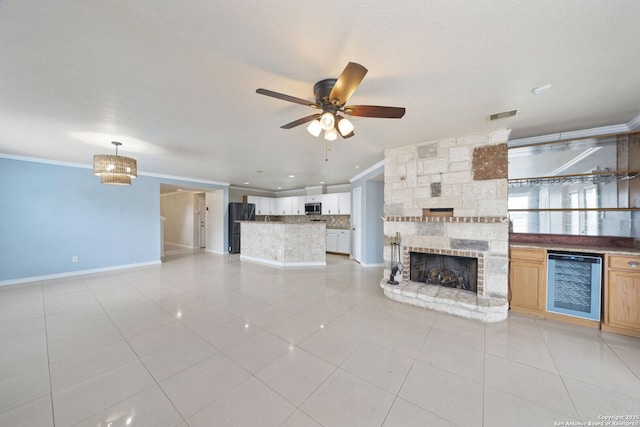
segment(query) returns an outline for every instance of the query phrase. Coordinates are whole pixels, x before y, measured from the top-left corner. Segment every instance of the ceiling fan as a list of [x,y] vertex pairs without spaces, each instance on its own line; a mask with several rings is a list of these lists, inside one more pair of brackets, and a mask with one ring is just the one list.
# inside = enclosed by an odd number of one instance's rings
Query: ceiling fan
[[402,118],[405,113],[405,108],[397,107],[362,105],[345,105],[347,101],[361,83],[368,70],[360,64],[349,62],[338,79],[325,79],[318,82],[314,85],[315,102],[260,88],[255,91],[260,94],[311,107],[321,111],[302,118],[281,126],[284,129],[290,129],[309,122],[307,129],[311,134],[317,137],[324,130],[326,139],[330,141],[336,140],[338,134],[343,138],[348,138],[354,135],[352,122],[337,113],[341,113],[352,116],[379,118]]

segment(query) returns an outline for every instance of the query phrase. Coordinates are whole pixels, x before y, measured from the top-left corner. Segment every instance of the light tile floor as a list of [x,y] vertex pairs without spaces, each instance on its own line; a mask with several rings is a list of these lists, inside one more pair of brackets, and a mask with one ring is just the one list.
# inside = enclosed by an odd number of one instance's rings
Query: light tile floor
[[555,426],[568,421],[597,422],[603,416],[640,414],[640,340],[572,325],[511,314],[506,322],[485,325],[386,300],[379,286],[381,269],[365,269],[345,257],[329,256],[327,268],[284,269],[243,262],[236,257],[181,250],[168,252],[163,265],[0,288],[0,426],[191,426],[398,426]]

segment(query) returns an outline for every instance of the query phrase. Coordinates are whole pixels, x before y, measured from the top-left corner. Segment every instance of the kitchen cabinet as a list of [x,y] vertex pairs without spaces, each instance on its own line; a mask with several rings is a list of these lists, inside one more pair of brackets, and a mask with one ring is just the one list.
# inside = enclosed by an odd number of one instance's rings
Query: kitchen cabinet
[[307,195],[305,198],[305,202],[308,203],[319,203],[323,202],[323,194],[320,194],[316,195]]
[[344,254],[350,254],[350,231],[345,229],[326,229],[326,251],[328,252]]
[[277,214],[277,199],[268,197],[265,197],[261,198],[261,203],[263,203],[265,212],[269,215],[273,215]]
[[256,214],[260,214],[258,213],[259,207],[259,201],[260,197],[256,196],[246,196],[246,203],[253,204],[255,205]]
[[291,201],[291,215],[305,215],[305,210],[306,196],[293,196]]
[[292,197],[282,197],[276,199],[276,208],[277,215],[291,215],[292,213]]
[[327,194],[323,195],[322,204],[322,215],[345,215],[350,214],[350,193],[346,192],[347,193],[335,193]]
[[515,312],[526,314],[539,317],[544,317],[546,301],[546,251],[542,249],[516,248],[510,248],[510,255],[509,282],[509,298],[511,310]]
[[277,208],[276,199],[270,197],[254,196],[247,196],[247,203],[251,203],[256,205],[256,215],[275,215],[277,212]]
[[345,215],[350,215],[351,211],[351,193],[349,192],[346,192],[342,193],[338,193],[338,214]]
[[338,230],[339,232],[337,238],[337,253],[350,254],[350,230]]
[[338,203],[337,194],[325,194],[323,196],[321,210],[322,215],[326,215],[337,214],[338,207]]
[[333,230],[327,230],[326,233],[326,252],[337,252],[338,248],[338,237],[337,233],[333,232]]
[[602,329],[606,331],[640,337],[640,256],[629,256],[606,254],[605,261],[604,318]]

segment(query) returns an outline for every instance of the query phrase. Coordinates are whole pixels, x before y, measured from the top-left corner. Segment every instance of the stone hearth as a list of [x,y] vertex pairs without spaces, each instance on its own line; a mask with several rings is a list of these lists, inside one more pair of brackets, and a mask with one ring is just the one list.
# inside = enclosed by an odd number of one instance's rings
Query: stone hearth
[[[386,296],[394,300],[485,322],[504,321],[508,312],[508,235],[509,223],[507,213],[508,192],[506,170],[507,166],[506,149],[508,130],[499,130],[484,134],[474,134],[385,151],[385,256],[386,268],[380,284]],[[478,262],[477,277],[477,292],[426,283],[412,282],[409,277],[411,252],[416,252],[476,258]],[[386,284],[391,268],[391,242],[399,234],[403,268],[402,278],[399,285]],[[427,216],[429,210],[449,213],[445,216]]]

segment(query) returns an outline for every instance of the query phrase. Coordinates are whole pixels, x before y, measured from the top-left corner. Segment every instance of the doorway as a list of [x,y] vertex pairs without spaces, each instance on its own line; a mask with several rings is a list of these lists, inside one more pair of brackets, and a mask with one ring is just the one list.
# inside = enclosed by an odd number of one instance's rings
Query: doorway
[[195,213],[196,217],[194,223],[197,228],[198,243],[198,247],[202,249],[206,249],[206,237],[207,233],[206,226],[206,207],[205,196],[202,192],[201,194],[197,194],[197,209]]

